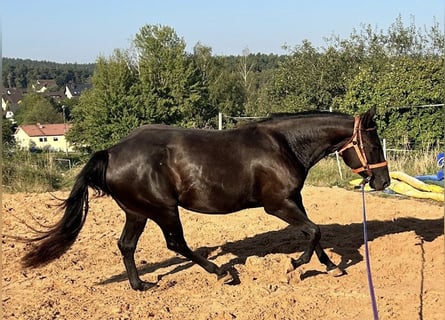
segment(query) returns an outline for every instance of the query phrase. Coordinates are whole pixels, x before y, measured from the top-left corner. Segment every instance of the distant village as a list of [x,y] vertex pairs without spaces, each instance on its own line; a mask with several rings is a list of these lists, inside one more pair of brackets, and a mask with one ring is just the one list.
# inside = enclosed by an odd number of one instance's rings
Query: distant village
[[[73,150],[65,138],[65,134],[69,129],[71,125],[65,123],[46,123],[24,124],[16,126],[14,136],[16,143],[20,148],[32,151],[37,150],[43,150],[57,152],[72,152]],[[63,89],[59,89],[54,79],[42,79],[34,81],[28,89],[16,88],[2,88],[2,112],[3,118],[15,123],[14,116],[18,109],[25,95],[30,91],[37,93],[52,99],[57,102],[66,99],[72,99],[80,96],[83,91],[92,87],[92,84],[67,84]]]

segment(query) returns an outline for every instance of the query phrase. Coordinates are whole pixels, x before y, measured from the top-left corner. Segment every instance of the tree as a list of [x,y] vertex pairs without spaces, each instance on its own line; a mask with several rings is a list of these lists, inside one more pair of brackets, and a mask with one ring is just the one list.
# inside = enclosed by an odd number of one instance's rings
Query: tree
[[239,62],[237,68],[238,73],[241,77],[244,88],[246,95],[246,103],[248,103],[249,99],[250,91],[252,84],[252,76],[254,68],[254,64],[251,58],[254,57],[250,55],[250,52],[248,48],[244,48],[246,49],[243,49],[242,54],[239,58]]
[[36,93],[27,93],[24,97],[20,107],[14,117],[18,124],[24,124],[47,123],[63,123],[63,116],[50,101],[46,98]]
[[245,92],[244,87],[240,80],[239,75],[225,71],[224,69],[220,69],[215,72],[213,80],[209,85],[209,89],[211,93],[210,100],[211,98],[212,105],[216,106],[218,110],[226,115],[233,116],[243,116],[245,110],[244,106],[245,102]]
[[79,98],[79,103],[72,108],[71,115],[74,125],[67,134],[67,139],[80,149],[85,148],[90,151],[92,149],[103,149],[115,143],[123,136],[127,134],[131,130],[141,124],[145,117],[144,110],[139,109],[140,105],[137,101],[137,94],[134,94],[134,86],[137,81],[137,77],[136,70],[128,65],[128,58],[126,54],[120,50],[116,50],[109,58],[99,57],[96,63],[96,69],[92,79],[93,83],[93,89],[86,92]]
[[162,123],[183,125],[202,126],[207,119],[203,110],[207,109],[208,100],[206,100],[206,87],[193,60],[188,57],[185,51],[186,44],[184,40],[178,36],[172,28],[158,25],[146,25],[140,29],[134,40],[134,45],[138,56],[137,65],[141,86],[141,93],[144,98],[148,113],[148,118],[151,123]]
[[443,76],[443,66],[444,62],[443,49],[443,37],[436,23],[429,31],[416,28],[412,20],[408,26],[404,25],[399,16],[386,33],[382,31],[378,32],[368,26],[360,33],[355,32],[348,41],[342,41],[342,47],[360,56],[357,72],[346,81],[347,90],[345,96],[337,98],[337,107],[341,110],[352,114],[362,112],[375,105],[379,109],[377,121],[381,132],[381,136],[387,139],[389,145],[397,147],[423,147],[433,144],[443,139],[443,121],[442,114],[438,112],[436,107],[419,107],[430,105],[442,104],[445,98],[443,90],[444,81]]
[[331,46],[321,52],[314,48],[310,42],[306,40],[300,46],[296,46],[287,57],[279,66],[274,73],[272,82],[268,90],[271,102],[270,112],[294,112],[306,110],[328,110],[333,104],[334,99],[345,92],[345,80],[352,71],[351,65],[356,61],[349,58],[346,53]]
[[117,49],[108,59],[103,57],[98,59],[93,79],[93,88],[81,97],[78,105],[73,108],[72,113],[74,127],[69,132],[68,139],[80,148],[86,147],[90,150],[103,149],[115,143],[135,128],[143,124],[158,123],[197,127],[204,126],[208,118],[208,103],[206,87],[199,69],[193,62],[193,59],[186,54],[184,40],[178,37],[172,28],[155,25],[145,25],[136,35],[131,49],[125,51]]
[[207,96],[208,104],[207,112],[210,126],[216,127],[216,120],[217,112],[221,112],[227,115],[234,116],[239,116],[243,114],[245,97],[243,86],[238,75],[234,72],[230,72],[230,70],[227,59],[220,57],[213,57],[211,48],[202,45],[199,43],[194,47],[193,60],[202,77],[202,82],[205,86],[208,92]]
[[404,147],[419,147],[434,143],[443,138],[443,119],[441,113],[432,108],[423,108],[418,106],[440,104],[444,102],[443,81],[443,58],[424,57],[426,58],[401,57],[389,60],[385,67],[381,66],[379,70],[371,67],[362,68],[358,74],[349,82],[347,93],[340,104],[340,109],[350,113],[360,113],[376,105],[378,109],[378,124],[382,132],[381,136],[386,138],[391,146]]
[[14,126],[11,121],[10,121],[4,117],[2,117],[1,121],[2,121],[1,125],[2,129],[2,141],[3,151],[7,151],[15,145],[15,140],[13,135],[14,131]]

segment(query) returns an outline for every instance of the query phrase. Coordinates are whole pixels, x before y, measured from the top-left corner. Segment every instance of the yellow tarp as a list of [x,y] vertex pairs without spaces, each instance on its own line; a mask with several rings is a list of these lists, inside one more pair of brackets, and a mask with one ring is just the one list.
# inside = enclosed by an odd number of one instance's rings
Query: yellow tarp
[[444,201],[444,193],[433,192],[427,191],[423,191],[419,190],[407,183],[402,181],[394,180],[390,184],[389,189],[390,189],[397,193],[405,195],[412,197],[427,199],[432,199],[438,201]]
[[404,182],[418,190],[428,192],[442,193],[444,192],[444,188],[440,186],[436,185],[427,184],[407,174],[402,172],[394,171],[395,172],[390,172],[390,175],[391,179],[396,179]]
[[[395,171],[397,172],[390,172],[391,184],[388,188],[396,193],[412,197],[427,199],[431,199],[444,202],[444,188],[440,186],[427,184],[405,173]],[[361,178],[352,180],[350,184],[355,186],[359,186],[362,180]],[[365,187],[365,191],[369,191],[374,190],[368,186],[368,183]]]

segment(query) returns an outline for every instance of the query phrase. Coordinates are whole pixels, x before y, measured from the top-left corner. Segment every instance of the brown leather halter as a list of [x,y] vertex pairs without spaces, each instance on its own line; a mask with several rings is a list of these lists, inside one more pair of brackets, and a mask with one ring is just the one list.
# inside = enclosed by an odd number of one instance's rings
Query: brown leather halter
[[[354,120],[354,126],[352,138],[338,151],[341,157],[342,156],[342,152],[350,148],[354,148],[355,151],[362,165],[361,167],[352,170],[353,173],[359,173],[365,171],[369,178],[373,175],[371,169],[383,167],[387,166],[387,161],[380,162],[375,164],[370,164],[368,163],[366,155],[364,151],[364,147],[362,137],[361,118],[357,115]],[[370,128],[364,130],[369,131],[376,130],[376,128]]]

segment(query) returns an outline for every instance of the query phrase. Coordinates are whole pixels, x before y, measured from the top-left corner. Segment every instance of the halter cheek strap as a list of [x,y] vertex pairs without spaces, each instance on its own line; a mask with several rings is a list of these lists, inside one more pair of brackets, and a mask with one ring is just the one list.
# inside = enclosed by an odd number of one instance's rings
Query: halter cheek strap
[[[362,166],[358,168],[352,170],[353,173],[359,173],[365,171],[368,176],[371,177],[372,173],[371,169],[373,169],[387,166],[387,161],[385,161],[373,164],[368,163],[366,155],[364,151],[364,147],[362,137],[361,118],[357,115],[354,120],[354,125],[353,134],[351,138],[339,151],[340,157],[342,154],[342,152],[350,148],[354,148],[355,151],[360,161]],[[368,131],[375,130],[377,128],[373,127],[365,130]]]

